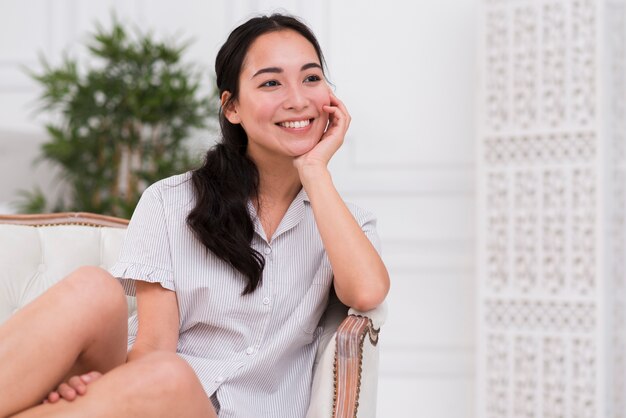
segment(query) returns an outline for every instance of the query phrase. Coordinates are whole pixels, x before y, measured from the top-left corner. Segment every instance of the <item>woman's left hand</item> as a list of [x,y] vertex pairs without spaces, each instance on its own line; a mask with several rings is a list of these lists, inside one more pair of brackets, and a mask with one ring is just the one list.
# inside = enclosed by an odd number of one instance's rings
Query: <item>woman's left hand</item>
[[335,153],[342,145],[351,120],[351,117],[342,101],[337,98],[329,88],[330,104],[323,106],[323,110],[329,114],[329,123],[327,128],[317,145],[313,147],[310,151],[294,159],[294,164],[301,174],[303,169],[309,167],[320,167],[325,168],[332,157]]
[[101,377],[101,373],[97,371],[93,371],[82,375],[70,377],[67,382],[63,382],[44,399],[43,403],[55,403],[64,398],[67,401],[73,401],[79,396],[86,394],[88,385]]

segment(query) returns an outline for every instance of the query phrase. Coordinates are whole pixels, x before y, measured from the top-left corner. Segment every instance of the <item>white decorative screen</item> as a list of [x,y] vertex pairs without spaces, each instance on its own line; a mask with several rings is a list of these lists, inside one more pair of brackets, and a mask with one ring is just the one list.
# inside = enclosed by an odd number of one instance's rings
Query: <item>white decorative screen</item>
[[478,418],[626,418],[626,349],[625,212],[626,192],[624,162],[626,131],[626,15],[623,1],[584,0],[550,1],[484,0],[481,23],[479,146],[478,151],[479,247]]

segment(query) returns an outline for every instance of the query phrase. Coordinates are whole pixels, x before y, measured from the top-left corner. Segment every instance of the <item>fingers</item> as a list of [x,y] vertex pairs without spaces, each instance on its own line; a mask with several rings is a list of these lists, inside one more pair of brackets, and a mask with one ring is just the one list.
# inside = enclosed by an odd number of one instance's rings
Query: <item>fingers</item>
[[60,394],[56,391],[52,391],[44,401],[44,403],[50,402],[48,403],[54,403],[60,400]]
[[81,377],[77,376],[73,376],[68,382],[69,386],[74,389],[75,392],[79,395],[83,395],[85,394],[87,389],[86,382],[83,381],[82,376]]
[[93,371],[82,375],[71,377],[68,381],[60,384],[55,391],[52,391],[44,401],[44,403],[53,403],[57,402],[61,399],[64,399],[68,401],[73,401],[78,396],[86,395],[87,389],[87,385],[100,378],[102,374],[96,371]]
[[351,117],[345,105],[341,100],[336,97],[331,90],[329,94],[330,100],[330,105],[325,105],[323,110],[329,113],[329,119],[331,123],[345,122],[345,130],[347,130],[349,126],[351,121]]
[[330,98],[331,100],[330,105],[333,106],[338,107],[345,116],[349,119],[351,118],[349,113],[344,103],[331,91],[330,94]]
[[68,384],[66,383],[62,383],[58,388],[57,390],[59,394],[62,398],[66,400],[71,401],[75,399],[77,395],[77,391]]
[[99,372],[97,371],[93,371],[86,374],[81,375],[80,377],[82,381],[86,384],[90,383],[96,380],[102,376],[103,375]]
[[76,392],[70,387],[66,383],[62,383],[56,390],[49,393],[46,399],[44,399],[43,403],[56,403],[61,399],[65,399],[72,402],[76,397]]
[[329,114],[329,125],[327,131],[332,129],[332,130],[341,135],[345,135],[348,128],[351,120],[349,114],[348,114],[338,106],[325,105],[323,109],[325,111]]

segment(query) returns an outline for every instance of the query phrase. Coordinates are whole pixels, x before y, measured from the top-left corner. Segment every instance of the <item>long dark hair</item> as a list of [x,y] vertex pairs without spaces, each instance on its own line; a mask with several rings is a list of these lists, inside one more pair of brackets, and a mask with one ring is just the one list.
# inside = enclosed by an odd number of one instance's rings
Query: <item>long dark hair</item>
[[282,30],[292,30],[300,34],[312,44],[320,61],[320,65],[325,69],[325,61],[317,39],[306,25],[294,17],[280,14],[252,18],[232,31],[228,38],[217,54],[215,65],[217,86],[221,97],[225,91],[230,92],[230,96],[219,111],[219,120],[222,134],[221,141],[207,152],[203,166],[193,172],[191,177],[196,199],[195,206],[187,216],[187,223],[204,246],[222,260],[228,263],[246,277],[248,282],[242,294],[252,293],[260,284],[265,263],[264,257],[250,246],[255,229],[248,210],[248,200],[258,198],[259,174],[254,162],[247,156],[248,138],[241,125],[229,123],[222,110],[238,99],[239,85],[239,77],[244,59],[251,44],[261,35]]

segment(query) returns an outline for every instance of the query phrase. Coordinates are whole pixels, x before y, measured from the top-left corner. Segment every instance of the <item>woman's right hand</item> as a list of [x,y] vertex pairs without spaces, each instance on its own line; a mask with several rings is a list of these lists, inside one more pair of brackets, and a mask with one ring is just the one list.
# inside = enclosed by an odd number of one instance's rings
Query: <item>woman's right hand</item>
[[81,396],[85,394],[87,390],[87,385],[93,382],[102,376],[101,372],[93,371],[82,375],[71,377],[68,381],[60,384],[54,391],[50,392],[46,399],[42,402],[47,403],[54,403],[62,399],[69,401],[73,401],[77,396]]

